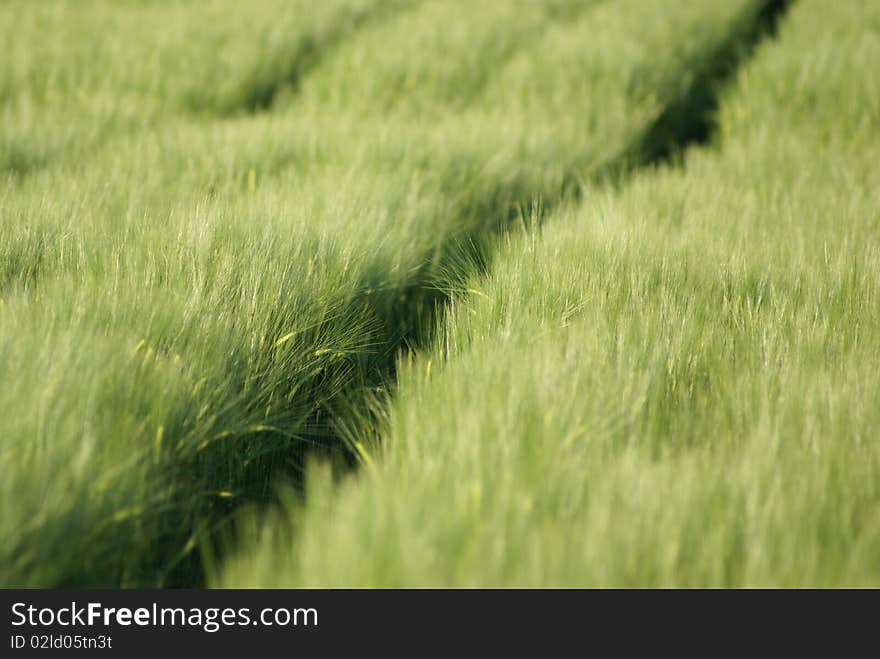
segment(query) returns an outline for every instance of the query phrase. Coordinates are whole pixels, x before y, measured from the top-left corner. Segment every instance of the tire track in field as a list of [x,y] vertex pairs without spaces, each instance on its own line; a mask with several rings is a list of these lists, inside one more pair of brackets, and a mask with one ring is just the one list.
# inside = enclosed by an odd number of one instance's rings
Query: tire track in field
[[[218,108],[218,115],[232,115],[239,112],[256,113],[269,110],[280,92],[285,89],[290,89],[296,94],[303,79],[352,35],[372,25],[388,19],[404,11],[412,11],[426,0],[380,0],[366,9],[354,9],[339,16],[327,32],[304,35],[279,70],[258,73],[252,78],[241,85],[240,101],[228,107]],[[192,109],[199,110],[198,105],[191,105]]]
[[[210,116],[229,117],[244,113],[255,114],[269,110],[278,94],[284,89],[297,90],[303,78],[355,33],[404,11],[415,9],[426,0],[379,0],[368,6],[340,11],[328,30],[303,34],[289,53],[277,52],[272,59],[280,61],[280,65],[257,70],[237,86],[237,90],[226,98],[216,98],[195,92],[174,101],[177,110]],[[7,176],[11,183],[50,167],[58,156],[71,155],[73,141],[86,142],[80,156],[95,152],[119,135],[131,130],[153,129],[163,117],[154,117],[141,126],[136,122],[116,124],[106,119],[103,125],[90,126],[90,136],[76,135],[67,141],[41,150],[30,149],[13,135],[5,136],[0,133],[0,180]],[[4,87],[0,103],[0,109],[9,104],[15,93]]]
[[[426,348],[434,337],[432,329],[456,290],[472,274],[487,275],[490,271],[495,240],[520,213],[504,200],[511,198],[509,186],[499,182],[488,199],[473,201],[492,229],[451,240],[444,250],[428,262],[412,284],[402,291],[398,302],[390,309],[373,310],[386,323],[382,366],[367,383],[360,383],[332,400],[309,422],[315,436],[286,451],[281,461],[287,463],[294,486],[303,494],[302,468],[308,458],[318,452],[335,457],[337,470],[356,469],[362,448],[354,444],[355,440],[378,440],[389,397],[393,396],[396,365],[401,355]],[[723,41],[706,52],[696,53],[693,80],[681,93],[671,99],[639,138],[617,158],[582,173],[574,165],[560,188],[549,194],[544,190],[518,190],[523,207],[540,198],[545,217],[561,202],[579,198],[582,181],[612,179],[625,183],[625,179],[641,169],[676,163],[686,149],[712,141],[720,93],[763,40],[776,34],[776,27],[793,0],[767,0],[754,12],[748,12]],[[209,533],[209,556],[219,556],[234,543],[234,529],[230,519],[234,504],[224,514],[213,519]],[[202,573],[201,558],[195,552],[183,558],[168,575],[168,585],[191,585],[193,577]],[[265,495],[265,473],[255,473],[251,486],[260,483]],[[335,419],[357,419],[355,426],[339,427]],[[261,498],[262,503],[270,503],[270,498]]]
[[712,140],[717,128],[716,122],[720,92],[734,77],[743,64],[750,59],[761,42],[769,38],[776,38],[779,23],[795,0],[765,0],[753,20],[739,26],[697,67],[697,74],[684,93],[667,106],[632,149],[629,158],[632,166],[640,168],[654,166],[675,160],[680,153],[689,147],[708,144]]
[[692,59],[695,73],[689,85],[680,93],[668,101],[656,117],[621,155],[597,164],[583,163],[583,168],[575,166],[566,174],[563,184],[565,194],[542,198],[542,209],[545,213],[554,207],[564,198],[577,200],[581,194],[582,184],[587,181],[611,181],[623,183],[639,170],[670,164],[678,165],[682,155],[688,148],[706,145],[712,141],[717,128],[717,115],[721,93],[764,40],[775,37],[780,22],[796,0],[765,0],[754,13],[743,17],[720,43],[707,52],[697,53]]

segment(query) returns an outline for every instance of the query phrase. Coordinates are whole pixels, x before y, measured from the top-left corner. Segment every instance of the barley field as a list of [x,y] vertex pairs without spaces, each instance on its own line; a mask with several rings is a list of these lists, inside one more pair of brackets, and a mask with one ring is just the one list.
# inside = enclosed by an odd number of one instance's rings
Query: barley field
[[0,5],[0,464],[0,587],[880,587],[880,4],[870,0],[351,0],[7,0]]

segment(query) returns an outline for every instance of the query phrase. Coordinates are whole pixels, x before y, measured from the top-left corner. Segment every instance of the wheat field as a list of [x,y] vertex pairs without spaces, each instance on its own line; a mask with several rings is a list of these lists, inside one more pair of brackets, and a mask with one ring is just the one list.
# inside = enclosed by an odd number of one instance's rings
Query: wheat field
[[0,303],[0,585],[35,587],[879,586],[880,582],[880,6],[870,0],[489,0],[253,0],[6,0],[0,14]]

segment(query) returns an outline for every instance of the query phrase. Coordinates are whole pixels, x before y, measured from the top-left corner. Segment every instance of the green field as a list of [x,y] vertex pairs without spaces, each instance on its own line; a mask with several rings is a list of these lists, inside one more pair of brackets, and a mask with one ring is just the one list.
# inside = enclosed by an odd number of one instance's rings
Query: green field
[[274,0],[8,0],[0,10],[0,215],[0,586],[880,586],[880,6],[871,0],[491,0],[331,0],[321,3]]

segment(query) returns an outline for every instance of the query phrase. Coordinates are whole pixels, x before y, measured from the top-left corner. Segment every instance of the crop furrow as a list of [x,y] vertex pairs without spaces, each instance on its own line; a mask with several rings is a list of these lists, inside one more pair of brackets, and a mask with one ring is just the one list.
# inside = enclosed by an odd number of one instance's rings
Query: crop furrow
[[[588,175],[598,182],[614,170],[618,177],[632,175],[640,168],[655,166],[672,159],[694,143],[693,131],[683,129],[691,121],[702,124],[698,132],[704,143],[709,140],[719,96],[726,84],[763,39],[775,34],[775,27],[791,0],[769,0],[746,10],[735,22],[726,39],[692,56],[692,79],[682,92],[668,100],[664,108],[638,139],[615,159],[598,167],[576,158],[561,178],[562,185],[531,187],[527,181],[491,184],[481,197],[471,200],[460,212],[480,218],[480,226],[456,238],[424,264],[424,274],[404,290],[394,308],[371,309],[378,318],[393,319],[388,328],[398,329],[384,334],[384,360],[371,379],[346,392],[335,404],[344,406],[345,415],[330,406],[316,417],[314,426],[323,429],[314,447],[347,446],[348,466],[354,466],[362,455],[362,451],[379,440],[389,396],[394,396],[395,368],[408,358],[404,354],[425,351],[437,337],[436,330],[452,296],[466,304],[468,293],[462,288],[477,275],[489,273],[499,233],[507,230],[513,222],[536,217],[534,201],[541,200],[537,217],[546,217],[556,205],[576,199]],[[301,489],[305,464],[311,452],[306,445],[297,448],[296,470],[299,476],[288,482]],[[224,524],[223,543],[228,543],[230,527]],[[340,425],[338,419],[346,417],[357,421]]]
[[[359,31],[389,18],[402,11],[415,9],[425,0],[382,0],[363,7],[356,5],[342,7],[337,15],[328,21],[324,29],[301,35],[291,50],[288,44],[278,52],[270,55],[241,85],[238,91],[226,98],[214,109],[221,114],[234,114],[241,111],[253,113],[269,110],[278,95],[283,89],[296,94],[303,79],[346,40]],[[189,102],[193,110],[201,109],[202,101],[196,94]]]
[[[226,585],[466,586],[629,585],[689,586],[824,585],[876,582],[878,470],[877,424],[878,342],[877,134],[872,127],[880,12],[867,1],[828,5],[817,0],[796,4],[779,43],[766,43],[729,93],[713,83],[712,94],[722,93],[720,147],[709,129],[710,149],[693,149],[680,165],[639,172],[618,190],[590,186],[587,204],[567,209],[540,231],[506,239],[489,277],[472,279],[474,293],[457,301],[434,346],[404,368],[381,459],[333,500],[298,512],[295,536],[276,518],[227,573]],[[311,491],[327,493],[319,474]]]
[[[305,74],[337,47],[360,30],[420,4],[424,0],[330,0],[319,7],[305,0],[260,0],[243,9],[239,3],[220,0],[198,10],[198,3],[156,3],[139,11],[94,0],[79,3],[75,9],[57,0],[39,4],[14,0],[0,10],[0,37],[7,47],[0,69],[3,86],[0,98],[0,175],[14,181],[57,165],[74,167],[116,138],[153,130],[165,122],[188,116],[202,119],[267,110],[281,89],[295,88]],[[50,47],[34,50],[29,34],[37,32]],[[162,35],[158,41],[139,38],[143,34]]]
[[728,39],[718,45],[712,52],[695,62],[696,76],[681,96],[667,106],[634,147],[631,158],[634,164],[639,167],[655,165],[668,161],[692,145],[709,144],[716,127],[716,118],[719,105],[719,92],[735,75],[740,68],[752,55],[763,40],[775,37],[779,21],[795,0],[766,0],[754,16],[750,16],[731,32]]

